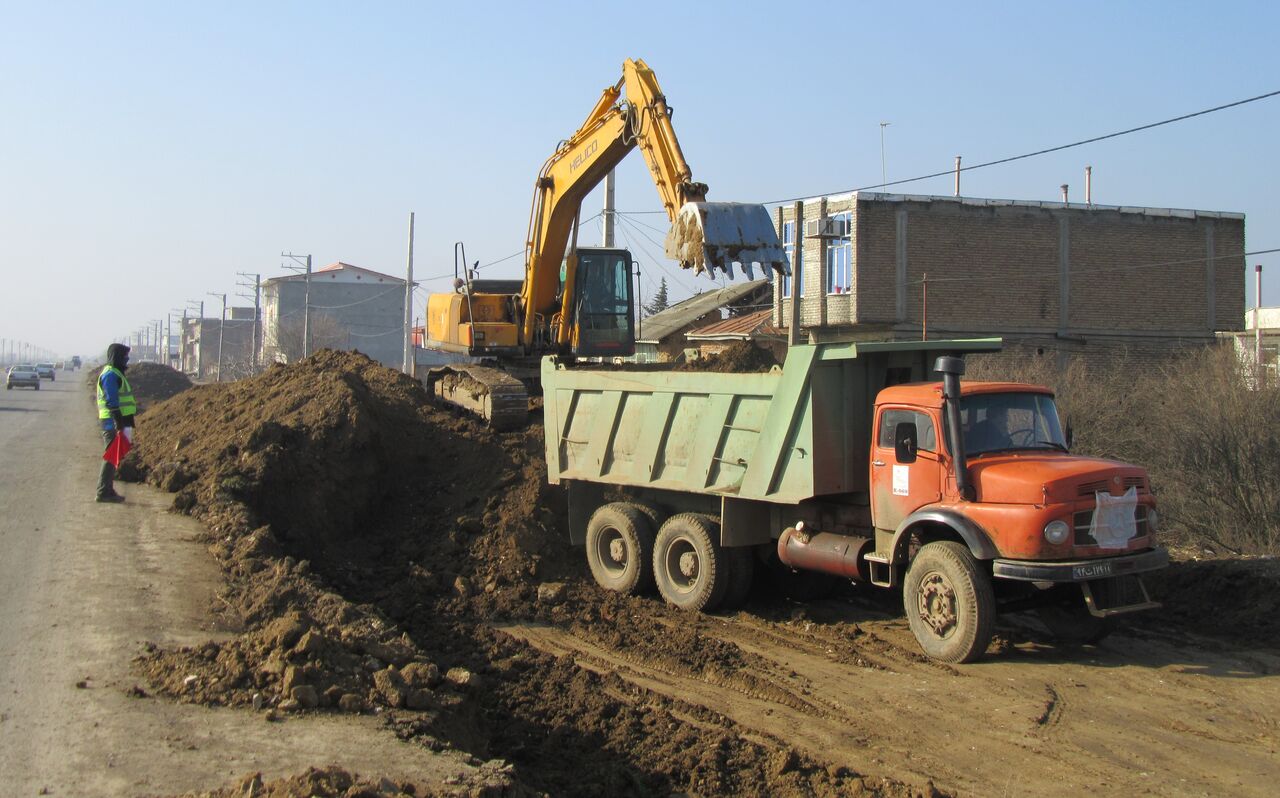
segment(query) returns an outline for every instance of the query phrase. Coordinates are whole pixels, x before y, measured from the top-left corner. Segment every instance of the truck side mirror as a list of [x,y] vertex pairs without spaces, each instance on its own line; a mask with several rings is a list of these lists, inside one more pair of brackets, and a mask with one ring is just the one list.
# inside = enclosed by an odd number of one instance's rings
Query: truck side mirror
[[899,463],[906,464],[912,463],[917,459],[918,435],[916,424],[912,422],[901,422],[896,425],[894,434],[896,459]]
[[1074,437],[1073,426],[1068,422],[1066,426],[1065,435],[1065,440],[1067,448],[1070,449],[1073,447]]

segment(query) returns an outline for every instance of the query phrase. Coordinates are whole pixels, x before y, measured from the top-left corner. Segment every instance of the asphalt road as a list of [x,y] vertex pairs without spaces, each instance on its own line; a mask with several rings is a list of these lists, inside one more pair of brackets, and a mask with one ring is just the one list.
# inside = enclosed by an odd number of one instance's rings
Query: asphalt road
[[130,662],[148,641],[167,646],[197,644],[218,636],[207,612],[220,581],[217,566],[202,544],[195,542],[201,530],[193,520],[167,513],[170,496],[144,486],[116,484],[128,501],[122,505],[101,505],[92,501],[102,446],[83,372],[58,372],[59,381],[43,384],[41,390],[17,389],[0,392],[0,794],[7,796],[77,796],[163,794],[217,788],[244,774],[259,771],[271,778],[333,763],[366,775],[434,781],[471,770],[459,754],[436,754],[396,740],[374,717],[317,715],[270,724],[250,711],[208,708],[128,695],[140,681],[130,670]]

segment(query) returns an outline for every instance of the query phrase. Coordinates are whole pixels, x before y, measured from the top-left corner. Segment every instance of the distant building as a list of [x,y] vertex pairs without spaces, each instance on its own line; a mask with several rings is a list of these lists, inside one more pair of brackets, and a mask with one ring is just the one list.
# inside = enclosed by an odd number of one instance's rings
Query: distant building
[[[313,272],[310,278],[310,353],[323,348],[359,351],[388,366],[398,368],[402,365],[405,298],[405,279],[338,262]],[[306,275],[298,274],[268,279],[262,283],[263,362],[291,362],[302,357],[307,284]]]
[[1256,380],[1256,387],[1280,388],[1280,307],[1266,307],[1245,311],[1244,331],[1221,334],[1223,338],[1230,339],[1239,358]]
[[204,378],[216,379],[218,375],[220,347],[222,371],[229,379],[252,373],[254,365],[254,347],[262,338],[255,332],[254,307],[232,307],[227,309],[227,319],[224,327],[221,318],[188,318],[178,340],[178,369],[199,379]]
[[786,331],[773,323],[773,311],[767,308],[754,312],[731,316],[691,330],[684,335],[690,347],[696,347],[701,357],[706,357],[720,353],[737,343],[751,341],[761,348],[769,350],[780,363],[786,360],[787,344]]
[[641,320],[637,336],[635,360],[639,362],[661,362],[677,360],[683,356],[684,349],[690,346],[684,334],[698,327],[722,319],[726,308],[732,313],[745,312],[768,307],[771,288],[767,280],[762,279],[743,283],[732,283],[724,287],[698,294],[675,304],[660,312]]
[[1002,336],[1008,347],[1043,354],[1078,354],[1103,359],[1121,348],[1139,358],[1162,359],[1182,347],[1210,345],[1221,331],[1240,331],[1245,294],[1244,215],[1233,213],[1056,202],[1037,202],[859,192],[810,199],[777,208],[774,219],[796,274],[778,281],[773,299],[775,325],[790,325],[793,283],[799,297],[802,340],[885,340],[931,338]]

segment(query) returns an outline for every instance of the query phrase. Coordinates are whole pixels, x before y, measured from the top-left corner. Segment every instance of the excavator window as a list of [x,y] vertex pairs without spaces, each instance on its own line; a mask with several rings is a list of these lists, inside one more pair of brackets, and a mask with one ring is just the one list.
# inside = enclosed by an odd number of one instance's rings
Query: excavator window
[[580,356],[626,356],[634,353],[634,306],[631,275],[631,254],[624,250],[588,250],[578,249],[577,256],[576,286],[577,290],[576,316],[578,325],[576,354]]

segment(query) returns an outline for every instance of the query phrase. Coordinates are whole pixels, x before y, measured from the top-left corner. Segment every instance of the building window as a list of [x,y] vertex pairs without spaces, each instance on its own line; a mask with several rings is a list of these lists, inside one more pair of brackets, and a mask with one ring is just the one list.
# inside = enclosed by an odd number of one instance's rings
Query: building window
[[804,296],[803,275],[802,268],[796,267],[796,221],[783,222],[782,228],[783,248],[788,264],[792,270],[792,275],[783,277],[782,290],[782,295],[785,299],[791,296],[791,283],[794,276],[798,296]]
[[832,215],[833,220],[843,223],[846,233],[845,237],[828,240],[826,251],[826,289],[828,294],[845,294],[851,290],[851,224],[851,211]]

